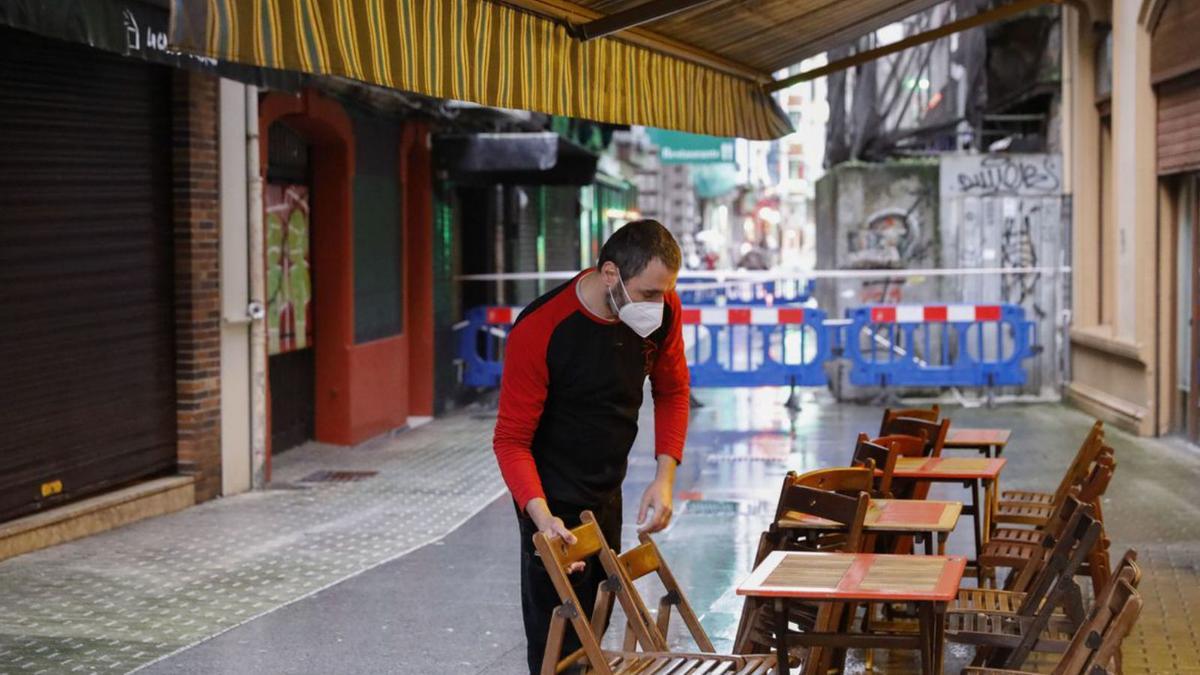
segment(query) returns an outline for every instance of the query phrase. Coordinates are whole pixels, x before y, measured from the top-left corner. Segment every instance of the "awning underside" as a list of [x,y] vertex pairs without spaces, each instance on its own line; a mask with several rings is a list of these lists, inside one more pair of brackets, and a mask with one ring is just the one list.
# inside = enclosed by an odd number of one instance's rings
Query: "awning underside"
[[770,81],[770,73],[933,4],[937,0],[715,0],[612,36],[581,42],[567,27],[640,5],[646,0],[515,0],[507,4],[492,0],[261,0],[257,2],[172,0],[172,44],[181,50],[225,60],[271,68],[341,76],[436,97],[471,101],[488,106],[523,109],[617,124],[636,124],[720,136],[769,139],[791,132],[790,122],[761,85]]

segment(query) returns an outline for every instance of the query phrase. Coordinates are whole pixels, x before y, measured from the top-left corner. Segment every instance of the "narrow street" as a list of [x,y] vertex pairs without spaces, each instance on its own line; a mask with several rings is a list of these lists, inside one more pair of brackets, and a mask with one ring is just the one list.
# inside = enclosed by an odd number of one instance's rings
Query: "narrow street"
[[[524,645],[520,621],[517,543],[511,508],[490,451],[491,414],[481,411],[456,415],[348,450],[312,444],[277,457],[273,489],[237,496],[0,563],[0,673],[112,672],[181,673],[523,673]],[[783,473],[845,463],[855,433],[878,427],[877,408],[837,404],[810,394],[794,415],[781,405],[782,390],[700,390],[705,406],[694,411],[687,451],[677,484],[675,521],[657,539],[719,650],[729,648],[741,603],[731,590],[749,570],[756,536],[769,520]],[[1148,605],[1124,650],[1126,673],[1200,673],[1200,649],[1191,612],[1199,605],[1200,511],[1190,497],[1200,477],[1200,460],[1173,443],[1135,438],[1111,428],[1107,434],[1118,455],[1118,470],[1104,503],[1114,558],[1135,547],[1147,570],[1141,588]],[[949,410],[955,424],[1006,426],[1014,429],[1002,486],[1050,489],[1092,420],[1067,406],[1034,405]],[[648,425],[643,424],[626,483],[624,544],[636,541],[636,499],[653,472]],[[360,481],[305,483],[322,470],[379,472]],[[876,654],[888,672],[906,672],[916,664],[915,654]],[[970,523],[964,518],[950,541],[952,554],[969,550]],[[966,499],[957,486],[937,486],[933,498]],[[948,666],[969,661],[970,650],[950,645]],[[851,671],[862,670],[861,654],[852,654]],[[677,646],[689,646],[675,624]]]

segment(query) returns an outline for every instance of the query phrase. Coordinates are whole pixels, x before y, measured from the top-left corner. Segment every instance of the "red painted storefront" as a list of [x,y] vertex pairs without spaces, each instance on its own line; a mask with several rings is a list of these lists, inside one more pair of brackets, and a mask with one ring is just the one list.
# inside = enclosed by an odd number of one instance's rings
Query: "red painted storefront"
[[429,124],[419,121],[403,121],[395,153],[400,201],[400,220],[402,286],[403,330],[397,335],[361,342],[355,342],[354,210],[355,126],[342,103],[312,90],[306,90],[299,96],[272,92],[261,99],[259,123],[263,175],[266,179],[270,125],[280,120],[306,137],[310,150],[312,205],[311,210],[311,263],[313,270],[312,302],[318,308],[313,347],[315,351],[314,434],[317,441],[350,446],[407,424],[410,417],[433,415],[433,393],[432,198]]

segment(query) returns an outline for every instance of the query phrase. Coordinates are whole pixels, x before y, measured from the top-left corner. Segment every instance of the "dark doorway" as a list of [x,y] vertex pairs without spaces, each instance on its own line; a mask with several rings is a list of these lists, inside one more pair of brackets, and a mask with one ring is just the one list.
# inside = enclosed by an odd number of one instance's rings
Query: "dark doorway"
[[267,185],[264,190],[268,300],[267,311],[272,454],[277,454],[312,439],[315,433],[315,373],[313,279],[311,260],[311,195],[310,148],[306,138],[282,122],[276,122],[269,129]]

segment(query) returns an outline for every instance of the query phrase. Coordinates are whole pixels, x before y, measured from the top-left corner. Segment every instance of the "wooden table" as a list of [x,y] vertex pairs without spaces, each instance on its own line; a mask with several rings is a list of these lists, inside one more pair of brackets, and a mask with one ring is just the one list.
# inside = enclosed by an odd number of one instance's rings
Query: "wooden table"
[[[923,674],[941,673],[944,642],[944,615],[947,604],[955,599],[967,563],[962,557],[796,552],[771,552],[736,591],[740,595],[774,599],[776,617],[782,625],[776,626],[777,673],[788,673],[789,640],[808,647],[850,648],[919,649]],[[838,626],[829,631],[815,631],[789,634],[787,627],[788,603],[794,599],[840,602],[911,602],[917,605],[921,631],[915,635],[865,633],[850,633],[847,626]]]
[[[864,522],[864,530],[871,533],[888,534],[915,535],[924,538],[926,555],[933,555],[933,539],[937,538],[939,555],[944,554],[946,539],[955,527],[964,507],[961,502],[951,501],[890,499],[871,499]],[[841,528],[843,524],[802,513],[793,511],[785,514],[777,523],[780,528],[820,530]]]
[[987,457],[1000,457],[1008,442],[1011,433],[1009,429],[995,428],[956,428],[951,426],[943,447],[947,449],[967,449],[976,450]]
[[[1003,458],[946,457],[934,458],[902,457],[898,459],[893,476],[897,478],[947,483],[961,483],[971,491],[971,504],[963,507],[962,513],[972,516],[974,528],[975,556],[972,565],[978,577],[978,558],[990,532],[990,515],[996,502],[999,476],[1007,460]],[[980,495],[981,487],[985,498],[981,503]]]

